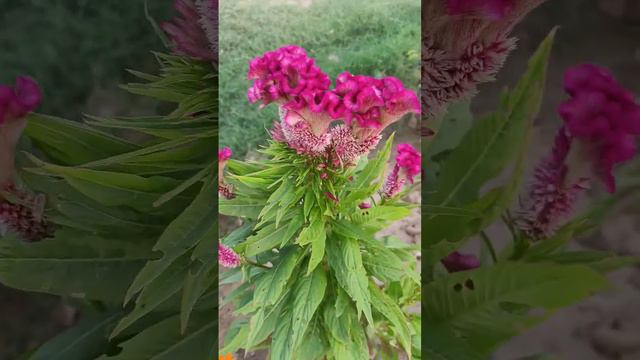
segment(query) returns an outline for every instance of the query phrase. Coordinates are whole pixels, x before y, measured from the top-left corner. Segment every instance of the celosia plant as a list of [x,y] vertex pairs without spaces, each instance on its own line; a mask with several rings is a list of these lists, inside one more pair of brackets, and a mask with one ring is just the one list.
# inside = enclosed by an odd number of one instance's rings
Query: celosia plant
[[[605,272],[638,262],[638,258],[617,256],[605,251],[569,251],[568,243],[594,227],[615,201],[608,200],[583,213],[577,213],[578,201],[588,203],[585,189],[602,187],[609,192],[616,192],[614,167],[634,157],[640,128],[640,107],[633,94],[621,87],[607,70],[592,64],[578,65],[565,71],[564,85],[569,97],[558,109],[562,122],[548,152],[535,167],[525,190],[521,191],[531,130],[541,102],[554,32],[544,41],[530,60],[528,69],[514,89],[505,92],[496,111],[474,121],[468,106],[478,84],[491,78],[499,69],[515,42],[507,33],[519,19],[541,1],[531,0],[479,1],[427,0],[425,33],[426,61],[423,76],[423,97],[428,107],[425,126],[435,129],[435,135],[422,143],[427,179],[423,184],[423,278],[424,282],[423,313],[425,327],[424,356],[428,359],[457,360],[485,360],[501,344],[525,329],[542,321],[559,308],[573,304],[607,287]],[[512,240],[500,250],[495,247],[495,233],[485,231],[497,222],[502,223],[503,237]],[[474,239],[482,243],[483,254],[474,254],[460,248]]]
[[280,119],[274,124],[269,145],[260,151],[267,159],[259,161],[228,160],[226,173],[221,181],[219,210],[222,214],[241,217],[245,224],[226,236],[219,247],[220,266],[234,267],[239,260],[240,267],[221,273],[221,284],[239,282],[239,287],[225,298],[225,302],[234,302],[238,319],[229,331],[222,352],[268,348],[271,359],[368,359],[374,354],[386,357],[404,353],[410,358],[420,358],[420,315],[408,311],[420,301],[420,280],[415,248],[392,238],[377,238],[376,233],[410,213],[411,206],[401,200],[403,191],[420,179],[421,154],[409,144],[399,144],[391,169],[386,170],[392,154],[393,136],[381,144],[384,129],[407,114],[420,112],[417,96],[394,77],[375,78],[344,72],[337,77],[332,89],[330,79],[300,47],[288,45],[255,58],[249,64],[248,78],[252,83],[247,93],[248,101],[279,106]]

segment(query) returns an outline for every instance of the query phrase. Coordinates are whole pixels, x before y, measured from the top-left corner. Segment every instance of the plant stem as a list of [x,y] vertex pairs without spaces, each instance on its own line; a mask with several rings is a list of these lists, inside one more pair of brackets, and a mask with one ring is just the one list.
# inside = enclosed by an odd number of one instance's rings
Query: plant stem
[[491,241],[485,231],[481,231],[480,234],[485,244],[489,250],[491,256],[494,263],[494,264],[498,262],[497,256],[495,250]]
[[253,266],[260,267],[266,269],[271,269],[271,268],[266,266],[262,264],[259,264],[248,259],[245,259],[246,263],[247,263]]

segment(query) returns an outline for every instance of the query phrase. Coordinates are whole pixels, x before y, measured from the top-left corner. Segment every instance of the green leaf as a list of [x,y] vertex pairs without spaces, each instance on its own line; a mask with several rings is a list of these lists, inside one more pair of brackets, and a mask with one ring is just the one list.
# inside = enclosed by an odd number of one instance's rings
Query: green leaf
[[369,324],[373,324],[371,312],[370,298],[367,275],[363,265],[362,258],[357,240],[350,238],[340,238],[334,237],[327,242],[327,249],[329,264],[331,268],[335,273],[337,280],[340,285],[348,294],[355,301],[358,313],[363,312]]
[[108,341],[104,335],[114,324],[123,313],[120,312],[97,315],[91,315],[85,314],[78,324],[50,340],[46,343],[38,348],[28,359],[35,360],[57,360],[80,359],[94,359],[103,353],[108,348]]
[[217,266],[216,262],[212,261],[204,264],[196,263],[196,268],[191,268],[188,273],[184,281],[184,285],[181,302],[180,315],[181,331],[185,332],[192,312],[196,303],[204,294],[207,289],[215,284],[217,279]]
[[102,356],[97,360],[137,360],[141,359],[158,360],[193,359],[214,359],[217,343],[217,314],[211,311],[197,313],[184,334],[180,333],[180,321],[179,316],[173,316],[166,319],[145,329],[134,337],[118,345],[122,350],[119,354],[112,356]]
[[265,205],[266,200],[242,197],[238,196],[230,200],[222,199],[219,200],[219,213],[223,215],[252,219],[257,219],[262,209]]
[[324,297],[327,281],[327,277],[325,272],[322,268],[318,268],[310,274],[297,280],[293,295],[292,325],[291,342],[294,351],[301,343],[304,335],[312,319]]
[[299,261],[302,254],[299,249],[296,248],[290,249],[282,255],[282,260],[272,269],[267,271],[266,275],[257,283],[254,295],[254,303],[260,306],[267,306],[275,304],[283,294],[284,290],[292,275],[295,268]]
[[152,250],[163,252],[163,257],[146,264],[131,285],[127,293],[127,301],[156,278],[172,264],[174,260],[192,248],[202,239],[217,237],[217,222],[215,198],[217,191],[217,183],[215,177],[211,173],[198,195],[188,207],[173,221],[169,225],[162,234]]
[[370,282],[369,287],[371,295],[372,305],[376,311],[377,311],[390,321],[409,359],[412,359],[411,330],[408,324],[408,320],[400,308],[394,302],[394,301],[385,294],[372,282]]
[[[607,286],[606,278],[586,266],[568,265],[558,265],[546,263],[529,264],[513,262],[503,262],[491,267],[484,267],[471,271],[458,272],[438,279],[424,287],[423,293],[429,294],[423,301],[424,320],[429,324],[429,333],[445,337],[444,342],[462,343],[481,359],[489,355],[495,346],[542,319],[544,316],[528,315],[531,308],[540,308],[551,312],[558,308],[570,305]],[[433,339],[428,345],[432,350],[438,348],[442,351],[451,345],[434,343]]]
[[7,236],[0,239],[0,280],[4,285],[27,291],[43,292],[57,295],[105,301],[112,303],[121,302],[128,285],[145,262],[153,258],[147,248],[115,239],[108,239],[66,229],[58,231],[55,237],[41,242],[28,244]]
[[94,129],[82,123],[40,114],[32,113],[28,117],[25,133],[38,147],[46,152],[47,156],[66,165],[77,165],[110,156],[137,150],[139,146],[103,132]]

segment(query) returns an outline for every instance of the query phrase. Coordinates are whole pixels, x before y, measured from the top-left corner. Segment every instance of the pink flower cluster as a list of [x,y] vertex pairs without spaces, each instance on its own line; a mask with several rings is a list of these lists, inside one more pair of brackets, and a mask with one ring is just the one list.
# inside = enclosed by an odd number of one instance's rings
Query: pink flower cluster
[[233,186],[231,184],[227,184],[224,180],[224,172],[226,165],[228,161],[232,156],[232,151],[229,147],[225,147],[218,151],[218,194],[226,199],[231,199],[235,197],[235,194],[233,190]]
[[398,144],[397,151],[396,162],[392,171],[388,176],[382,188],[382,196],[388,199],[392,198],[400,192],[406,181],[413,183],[415,175],[420,174],[421,170],[421,155],[412,145],[404,143],[406,144]]
[[594,159],[594,172],[604,183],[609,192],[615,192],[615,179],[612,173],[615,165],[629,160],[636,155],[636,138],[640,133],[640,105],[636,102],[632,93],[621,86],[606,69],[590,64],[583,64],[567,70],[564,77],[564,86],[571,98],[561,104],[559,108],[559,114],[564,120],[570,135],[588,146]]
[[16,79],[15,87],[11,87],[6,85],[0,85],[0,125],[10,120],[22,118],[35,109],[40,103],[42,99],[42,93],[37,83],[31,77],[21,76]]
[[240,265],[240,256],[236,253],[230,248],[226,246],[219,242],[218,245],[218,263],[224,267],[230,268],[234,268]]
[[306,52],[303,48],[293,45],[287,45],[276,50],[266,52],[263,56],[257,57],[250,61],[247,78],[254,81],[247,93],[249,101],[253,103],[262,101],[263,106],[273,102],[284,104],[291,109],[299,110],[307,106],[317,112],[325,111],[329,113],[332,108],[329,104],[331,102],[329,97],[325,96],[331,83],[329,77],[315,64],[315,60],[308,57]]
[[[331,81],[328,76],[317,67],[314,60],[308,57],[306,51],[298,46],[288,45],[253,59],[249,65],[248,79],[253,80],[253,84],[249,89],[247,95],[250,102],[262,101],[262,106],[274,102],[280,104],[280,122],[275,124],[271,134],[274,140],[286,143],[299,153],[316,157],[324,156],[332,166],[347,165],[353,162],[356,158],[369,152],[377,145],[382,130],[409,112],[420,113],[420,106],[417,97],[413,91],[406,89],[400,80],[389,76],[381,79],[365,76],[355,76],[345,72],[338,76],[335,89],[330,90]],[[331,127],[332,122],[341,120],[344,124]]]
[[447,0],[447,12],[451,15],[477,15],[486,17],[493,20],[497,20],[501,19],[513,9],[515,0]]

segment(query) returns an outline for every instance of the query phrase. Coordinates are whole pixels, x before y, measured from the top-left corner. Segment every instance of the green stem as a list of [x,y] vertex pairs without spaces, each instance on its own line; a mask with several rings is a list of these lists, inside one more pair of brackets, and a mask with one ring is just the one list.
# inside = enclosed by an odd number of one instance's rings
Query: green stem
[[489,250],[491,256],[494,263],[494,264],[498,262],[497,256],[495,250],[491,241],[485,231],[481,231],[481,233],[480,234],[485,244]]
[[259,264],[248,259],[245,259],[245,262],[250,265],[266,269],[271,269],[271,268],[261,264]]

